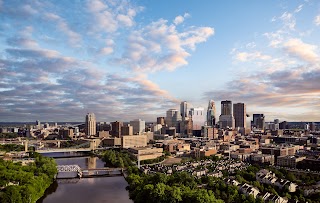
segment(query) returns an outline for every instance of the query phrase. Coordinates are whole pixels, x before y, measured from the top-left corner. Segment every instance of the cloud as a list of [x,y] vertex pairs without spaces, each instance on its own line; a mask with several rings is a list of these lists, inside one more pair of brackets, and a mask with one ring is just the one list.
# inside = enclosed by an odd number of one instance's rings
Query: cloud
[[262,54],[261,52],[254,52],[250,53],[246,52],[238,52],[235,57],[238,60],[244,62],[255,60],[270,60],[271,58],[271,56]]
[[316,51],[318,47],[315,45],[308,44],[301,41],[301,39],[293,38],[291,39],[290,39],[285,43],[284,44],[284,49],[291,55],[300,59],[308,62],[313,63],[319,60],[319,56],[317,55]]
[[94,20],[95,24],[91,26],[91,32],[94,33],[98,31],[103,32],[109,33],[113,33],[117,31],[122,24],[126,27],[131,27],[135,24],[134,19],[137,13],[144,9],[143,8],[134,6],[128,2],[123,0],[112,2],[105,3],[99,0],[95,0],[93,1],[87,1],[87,5],[88,11],[92,16]]
[[145,72],[150,71],[155,72],[153,71],[167,70],[172,71],[177,68],[188,64],[187,59],[190,55],[189,50],[194,50],[197,44],[205,41],[214,34],[214,29],[210,27],[188,27],[183,31],[179,31],[174,24],[168,24],[168,20],[160,19],[157,21],[152,22],[141,29],[133,31],[128,37],[125,51],[121,58],[116,59],[113,61],[136,71],[143,71]]
[[[147,75],[134,75],[126,76],[115,73],[111,74],[99,68],[97,68],[95,64],[66,56],[54,50],[45,49],[38,47],[33,49],[9,48],[6,49],[6,57],[0,55],[0,74],[3,78],[0,83],[0,92],[2,96],[0,102],[0,108],[1,116],[0,120],[4,121],[11,120],[29,121],[38,119],[45,120],[79,121],[89,111],[94,111],[99,119],[112,121],[121,118],[130,120],[138,117],[148,120],[154,119],[154,114],[162,114],[163,109],[167,109],[172,105],[176,105],[176,99],[153,82],[147,79]],[[108,46],[113,44],[113,40],[108,40],[105,42]]]
[[116,19],[122,24],[128,27],[134,26],[133,25],[134,23],[132,17],[126,15],[120,14],[118,15],[117,15]]
[[[204,99],[211,99],[213,94],[216,101],[220,101],[228,99],[234,102],[245,102],[249,108],[255,109],[256,110],[250,113],[265,113],[268,119],[280,117],[285,120],[296,121],[302,121],[296,117],[302,112],[306,113],[309,111],[319,111],[320,109],[318,102],[320,90],[320,86],[317,82],[320,78],[320,72],[315,70],[306,73],[298,70],[302,68],[297,66],[295,71],[287,71],[279,70],[275,71],[271,74],[262,73],[243,76],[242,77],[231,81],[225,85],[226,89],[208,91],[204,93]],[[319,117],[315,115],[312,117],[308,117],[307,121],[314,121]]]
[[92,0],[88,2],[88,9],[93,12],[98,12],[104,10],[108,8],[108,6],[101,1],[99,0]]
[[293,14],[288,12],[284,12],[282,15],[282,16],[279,17],[283,22],[286,28],[291,29],[289,30],[294,30],[296,25],[296,21],[294,16]]
[[319,15],[315,17],[314,22],[318,27],[320,24],[320,15]]
[[77,45],[78,47],[78,44],[81,40],[81,36],[76,32],[71,29],[70,28],[67,22],[61,17],[56,14],[52,13],[46,13],[44,16],[45,19],[54,22],[56,22],[57,26],[59,29],[60,30],[68,36],[69,40],[72,45]]
[[180,15],[178,16],[174,19],[174,24],[176,24],[176,25],[180,24],[184,21],[184,17]]
[[[87,112],[94,112],[99,120],[112,121],[122,119],[126,121],[137,118],[148,120],[154,120],[156,115],[163,115],[166,109],[176,106],[178,102],[175,97],[148,78],[150,72],[167,70],[172,72],[177,68],[188,64],[188,59],[199,43],[207,41],[214,33],[214,29],[210,27],[184,26],[179,26],[165,19],[151,20],[148,24],[137,23],[134,18],[144,9],[126,0],[114,1],[89,1],[84,5],[80,3],[63,3],[70,8],[67,13],[58,3],[46,2],[34,0],[31,5],[30,1],[23,2],[5,1],[0,8],[4,16],[2,27],[7,32],[1,34],[4,41],[0,56],[0,113],[0,121],[31,121],[39,119],[49,121],[80,121]],[[182,16],[185,21],[190,15],[186,13]],[[75,47],[70,48],[66,41]],[[106,62],[117,62],[112,64]],[[121,69],[122,65],[126,70]]]
[[296,13],[300,12],[303,8],[304,5],[302,4],[298,6],[294,11]]
[[27,39],[29,38],[19,37],[11,37],[13,38],[8,38],[6,41],[8,45],[18,47],[25,47],[30,48],[39,46],[38,45],[38,44],[35,40]]

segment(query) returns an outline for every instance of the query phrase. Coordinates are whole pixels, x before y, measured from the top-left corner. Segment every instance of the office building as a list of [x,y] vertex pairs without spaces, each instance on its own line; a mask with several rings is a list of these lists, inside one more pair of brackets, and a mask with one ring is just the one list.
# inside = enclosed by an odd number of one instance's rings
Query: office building
[[219,118],[219,127],[222,128],[230,128],[234,129],[235,127],[235,120],[232,114],[232,102],[227,100],[225,101],[221,101],[221,114]]
[[121,135],[133,135],[134,134],[133,127],[134,126],[128,125],[126,126],[122,126],[121,129]]
[[74,134],[74,129],[72,128],[63,128],[65,129],[60,129],[59,132],[60,137],[63,139],[73,138]]
[[163,117],[157,117],[157,124],[164,125],[165,125],[165,118]]
[[177,125],[178,120],[180,120],[179,117],[180,119],[179,113],[177,109],[169,109],[166,113],[166,123],[168,127],[176,127]]
[[188,102],[185,101],[181,102],[180,107],[180,111],[181,115],[180,113],[182,121],[186,120],[187,118],[188,120],[188,114],[187,103]]
[[288,129],[288,123],[285,121],[281,122],[279,124],[279,129]]
[[221,101],[221,115],[232,115],[232,101],[231,101],[225,100],[227,101]]
[[36,129],[41,129],[41,122],[38,120],[36,120]]
[[236,127],[242,128],[246,128],[246,105],[243,103],[235,103],[237,104],[233,104],[233,114],[235,121],[235,127],[238,128]]
[[145,121],[144,121],[140,119],[135,119],[137,120],[130,121],[130,124],[133,128],[133,134],[136,135],[138,134],[139,135],[143,133],[144,131],[145,133]]
[[264,114],[253,114],[253,127],[254,127],[258,129],[262,129],[262,131],[265,127],[265,119]]
[[112,136],[120,138],[121,136],[121,127],[123,126],[123,122],[115,121],[116,122],[111,122],[111,134]]
[[122,139],[122,147],[125,148],[139,147],[143,147],[147,146],[147,136],[145,135],[135,135],[131,136],[123,136]]
[[278,156],[277,159],[277,166],[288,167],[292,168],[296,168],[298,163],[298,162],[303,161],[306,157],[303,156],[301,157],[290,155],[286,155],[282,156]]
[[89,113],[86,115],[85,128],[85,132],[87,136],[97,135],[96,134],[96,118],[94,113]]
[[214,126],[216,122],[216,111],[215,102],[212,100],[210,100],[208,105],[207,114],[207,125],[210,126]]
[[196,107],[198,108],[191,108],[189,112],[190,117],[192,118],[193,124],[193,130],[201,130],[202,126],[204,126],[205,122],[206,122],[206,118],[204,112],[204,108],[200,107]]

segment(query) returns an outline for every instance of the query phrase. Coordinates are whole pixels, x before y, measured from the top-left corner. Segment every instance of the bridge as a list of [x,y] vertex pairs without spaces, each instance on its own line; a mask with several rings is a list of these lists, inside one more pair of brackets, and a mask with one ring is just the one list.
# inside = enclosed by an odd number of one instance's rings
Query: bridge
[[[24,145],[25,147],[25,152],[28,152],[28,147],[31,146],[36,146],[36,150],[35,151],[39,153],[45,153],[66,152],[86,152],[93,151],[97,149],[99,144],[100,144],[100,139],[84,139],[79,141],[85,142],[84,143],[74,146],[67,148],[60,148],[61,141],[62,142],[69,142],[73,140],[22,140],[6,141],[2,141],[1,145],[2,144],[17,144]],[[47,143],[52,143],[56,145],[56,148],[51,148],[47,147],[46,148],[44,144],[49,144]]]
[[39,149],[35,151],[41,154],[44,153],[50,153],[67,152],[88,152],[94,150],[90,148],[46,148],[44,149]]
[[[123,175],[123,169],[121,168],[105,168],[85,169],[81,169],[79,165],[59,165],[57,166],[58,172],[57,179],[74,178],[85,178],[99,176],[108,176]],[[66,174],[66,171],[68,176],[62,176]]]

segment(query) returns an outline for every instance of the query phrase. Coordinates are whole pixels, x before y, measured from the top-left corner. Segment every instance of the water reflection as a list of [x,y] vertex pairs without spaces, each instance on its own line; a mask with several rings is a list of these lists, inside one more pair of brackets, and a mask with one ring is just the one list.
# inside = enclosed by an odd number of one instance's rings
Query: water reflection
[[88,169],[94,169],[98,167],[96,167],[97,163],[96,165],[97,161],[97,157],[89,157],[85,160],[87,161],[87,165]]
[[[124,188],[128,185],[123,176],[118,176],[114,177],[101,177],[93,178],[71,179],[67,179],[59,180],[52,184],[47,190],[45,196],[37,201],[37,203],[71,203],[69,202],[84,203],[91,202],[93,203],[98,202],[102,202],[133,203],[129,198],[128,191]],[[79,165],[83,169],[89,169],[100,168],[104,167],[104,162],[96,157],[75,157],[73,158],[61,158],[55,159],[58,165],[69,165],[74,164]]]

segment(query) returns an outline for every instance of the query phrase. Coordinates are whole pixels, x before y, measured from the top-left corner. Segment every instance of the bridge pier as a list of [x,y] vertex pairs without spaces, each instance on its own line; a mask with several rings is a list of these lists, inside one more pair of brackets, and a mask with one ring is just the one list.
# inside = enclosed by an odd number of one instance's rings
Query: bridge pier
[[60,143],[61,145],[60,139],[57,143],[57,147],[60,148]]
[[90,140],[90,147],[91,151],[94,151],[96,148],[96,140]]
[[26,140],[24,144],[25,148],[25,152],[28,152],[28,140]]

